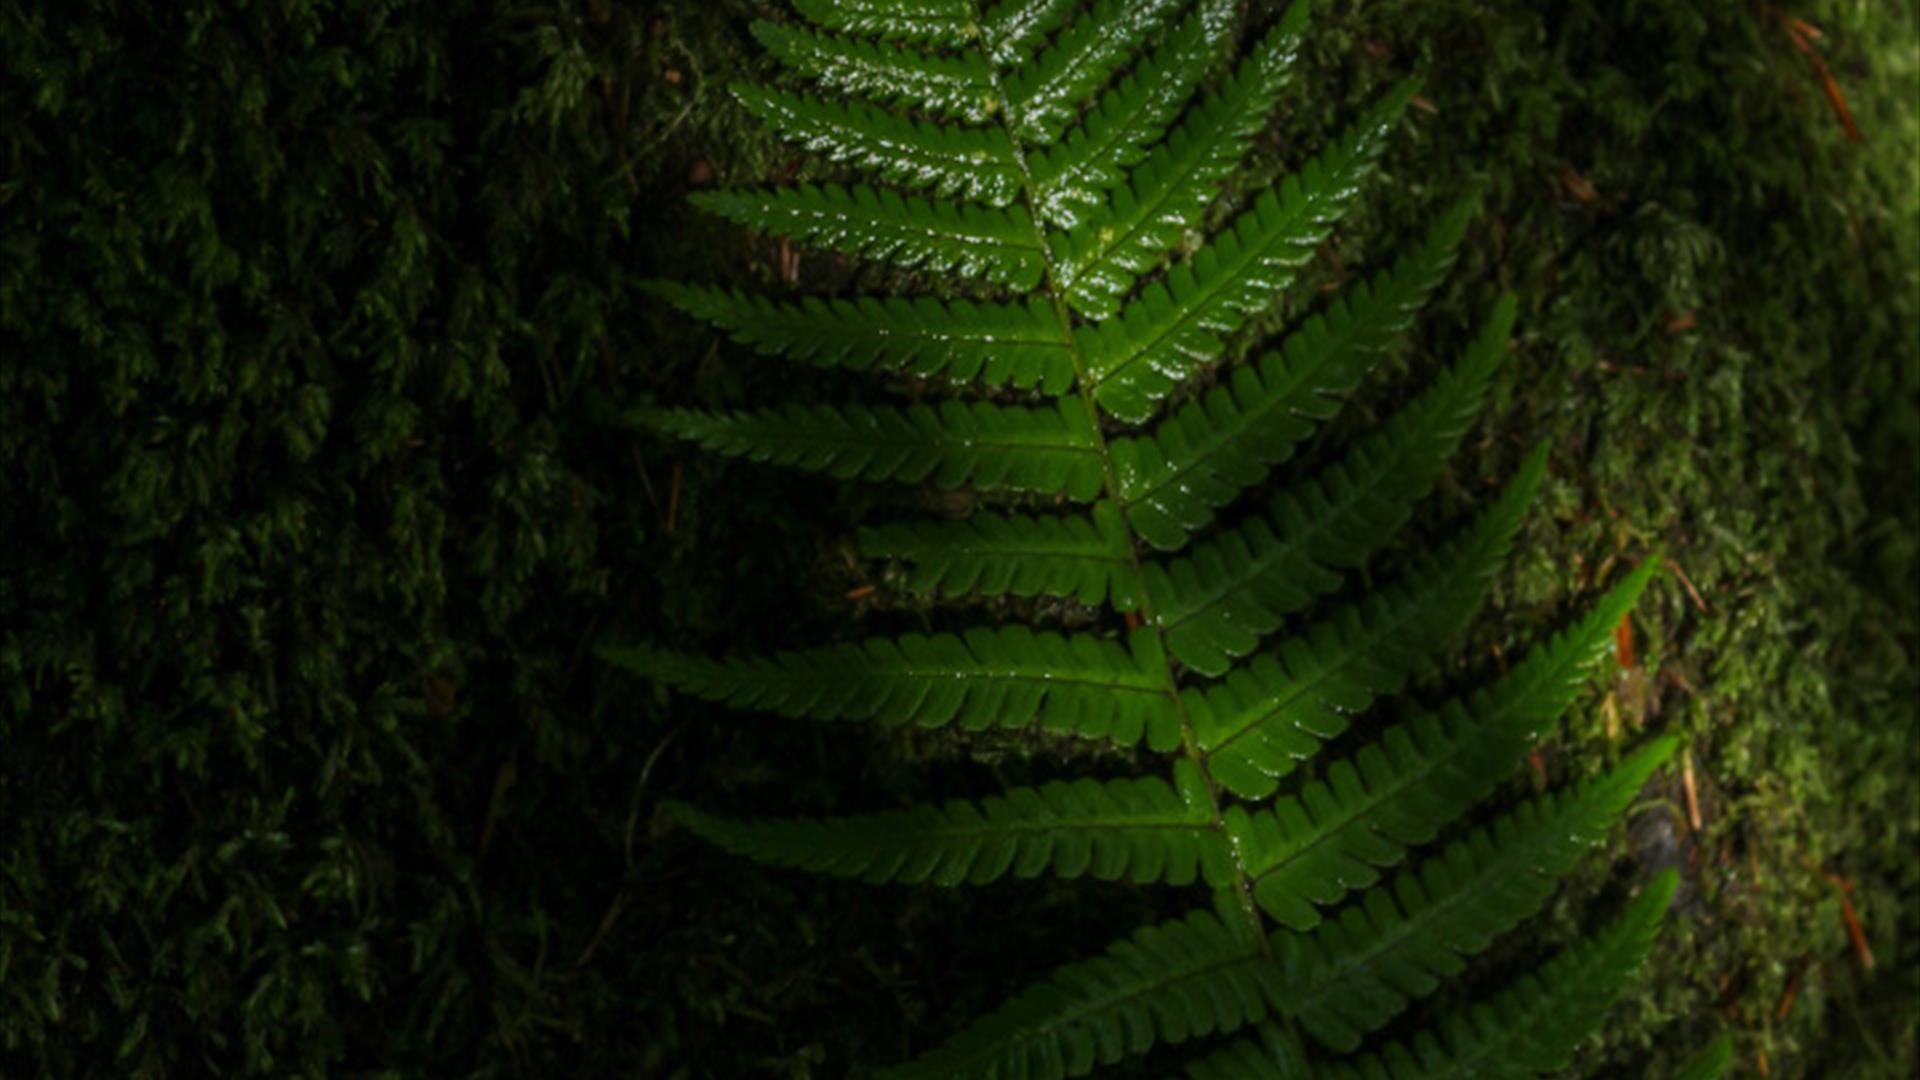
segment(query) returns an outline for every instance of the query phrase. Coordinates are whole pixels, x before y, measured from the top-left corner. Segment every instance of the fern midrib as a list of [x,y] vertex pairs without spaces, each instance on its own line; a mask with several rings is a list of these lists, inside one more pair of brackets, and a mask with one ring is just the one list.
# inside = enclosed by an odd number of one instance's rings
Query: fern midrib
[[[1102,415],[1094,396],[1095,386],[1089,378],[1090,366],[1074,330],[1073,319],[1050,246],[1045,243],[1045,220],[1040,211],[1037,188],[1026,160],[999,67],[993,58],[993,48],[983,32],[974,41],[986,65],[991,89],[999,105],[996,112],[1009,137],[1009,152],[1020,178],[1021,199],[1041,258],[1048,297],[1053,307],[1075,371],[1075,389],[1087,413],[1106,492],[1120,508],[1126,506],[1102,424]],[[1166,678],[1166,693],[1180,725],[1183,753],[1194,764],[1203,781],[1208,800],[1209,828],[1227,836],[1219,785],[1206,767],[1206,755],[1200,750],[1178,681],[1165,633],[1155,617],[1144,589],[1139,591],[1138,614],[1142,626],[1158,637]],[[1253,899],[1252,886],[1238,849],[1229,841],[1229,862],[1234,878],[1232,888],[1261,958],[1272,956],[1264,921]],[[1121,515],[1129,536],[1127,564],[1136,582],[1143,580],[1137,536]],[[972,9],[977,25],[986,26],[978,0],[973,0]]]

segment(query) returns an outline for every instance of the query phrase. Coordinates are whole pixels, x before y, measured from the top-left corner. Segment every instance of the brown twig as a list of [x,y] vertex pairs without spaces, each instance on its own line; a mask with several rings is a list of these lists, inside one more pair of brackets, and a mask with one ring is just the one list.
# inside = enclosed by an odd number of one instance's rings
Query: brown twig
[[1708,606],[1695,586],[1680,565],[1673,558],[1669,557],[1664,560],[1664,565],[1675,574],[1699,611],[1704,614],[1708,612]]

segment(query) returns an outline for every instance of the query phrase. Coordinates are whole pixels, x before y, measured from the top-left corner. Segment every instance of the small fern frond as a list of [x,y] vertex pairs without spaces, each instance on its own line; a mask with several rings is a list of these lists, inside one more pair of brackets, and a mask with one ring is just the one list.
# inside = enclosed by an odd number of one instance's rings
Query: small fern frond
[[1027,408],[950,400],[934,406],[793,406],[747,412],[714,413],[683,409],[640,409],[629,414],[632,420],[665,434],[698,443],[713,452],[851,479],[916,483],[926,480],[946,489],[968,484],[984,491],[1027,491],[1091,501],[1102,491],[1103,475],[1090,420],[1077,400],[1054,407]]
[[988,884],[1006,875],[1027,879],[1048,872],[1065,879],[1089,876],[1099,880],[1182,886],[1201,880],[1217,887],[1233,880],[1232,861],[1224,836],[1212,827],[1211,802],[1202,776],[1190,761],[1176,765],[1177,788],[1158,778],[1048,783],[1036,788],[1019,788],[975,802],[961,800],[872,815],[800,820],[737,821],[711,816],[680,803],[665,804],[672,815],[702,837],[737,854],[766,863],[880,883]]
[[1129,64],[1147,37],[1188,0],[1102,0],[1083,14],[1031,63],[1022,67],[1004,86],[1015,135],[1030,145],[1052,144],[1076,117],[1087,95],[1107,82],[1118,69]]
[[1104,499],[1094,504],[1089,515],[1041,516],[978,511],[965,520],[950,522],[906,522],[861,530],[860,551],[868,558],[897,558],[913,564],[905,587],[922,593],[937,588],[949,595],[1048,595],[1073,598],[1089,606],[1105,603],[1120,612],[1135,610],[1139,595],[1130,540],[1116,505]]
[[1733,1041],[1731,1033],[1722,1032],[1716,1039],[1692,1059],[1675,1075],[1674,1080],[1721,1080],[1732,1066],[1733,1056]]
[[[1152,544],[1165,550],[1184,546],[1188,535],[1211,522],[1215,509],[1234,501],[1243,489],[1262,480],[1270,467],[1287,459],[1318,422],[1336,413],[1342,397],[1357,385],[1450,267],[1473,203],[1468,200],[1439,223],[1422,246],[1369,286],[1358,286],[1321,317],[1315,317],[1256,365],[1243,366],[1204,398],[1181,407],[1146,436],[1115,440],[1110,447],[1129,522]],[[1461,365],[1454,388],[1459,408],[1478,401],[1477,392],[1504,357],[1518,305],[1510,293],[1499,301]]]
[[1676,870],[1662,871],[1611,926],[1561,952],[1536,971],[1522,976],[1487,1001],[1443,1017],[1432,1027],[1357,1060],[1324,1068],[1320,1074],[1325,1080],[1528,1080],[1563,1070],[1581,1044],[1589,1038],[1650,953],[1679,881]]
[[893,41],[902,41],[955,49],[969,45],[977,32],[970,0],[794,0],[794,6],[805,17],[827,30]]
[[1002,208],[901,195],[889,189],[828,184],[740,191],[698,192],[688,198],[695,206],[763,232],[795,238],[806,244],[893,263],[899,267],[975,278],[1021,291],[1035,287],[1044,275],[1044,260],[1025,207]]
[[1206,242],[1189,261],[1174,266],[1164,279],[1150,284],[1114,318],[1079,333],[1101,407],[1125,420],[1141,421],[1177,384],[1223,354],[1222,336],[1238,329],[1249,317],[1269,309],[1348,206],[1418,84],[1410,80],[1388,95],[1335,145],[1285,180],[1277,192],[1263,192],[1251,207]]
[[1184,659],[1195,652],[1224,652],[1275,630],[1282,620],[1340,584],[1335,569],[1357,566],[1409,518],[1412,504],[1427,493],[1478,410],[1492,370],[1506,354],[1504,349],[1488,348],[1473,351],[1460,365],[1443,374],[1427,392],[1349,450],[1344,459],[1273,498],[1265,517],[1253,517],[1197,545],[1189,555],[1142,565],[1142,579],[1171,653]]
[[652,280],[642,287],[683,311],[727,331],[734,340],[765,354],[782,354],[820,366],[860,370],[879,369],[958,382],[978,379],[984,385],[1009,385],[1058,397],[1071,391],[1074,378],[1072,358],[1055,313],[1043,300],[994,303],[912,297],[860,297],[848,300],[807,297],[796,303],[781,303],[760,294]]
[[1047,980],[1019,994],[994,1013],[966,1029],[941,1048],[905,1066],[882,1074],[892,1080],[954,1080],[969,1077],[1021,1077],[1030,1080],[1054,1080],[1085,1075],[1097,1065],[1148,1052],[1156,1043],[1172,1044],[1215,1033],[1230,1033],[1284,1006],[1281,968],[1263,952],[1261,941],[1225,925],[1212,912],[1198,911],[1181,920],[1146,928],[1111,947],[1104,957],[1061,967]]
[[857,165],[895,183],[948,196],[971,197],[997,208],[1008,204],[1020,195],[1020,178],[1010,141],[1003,127],[970,127],[917,120],[858,102],[839,102],[746,84],[734,84],[730,89],[743,106],[789,141],[840,162]]
[[1042,218],[1064,229],[1081,223],[1090,211],[1105,205],[1107,195],[1148,153],[1189,100],[1213,57],[1229,35],[1233,24],[1231,0],[1201,0],[1196,8],[1139,66],[1099,98],[1093,109],[1059,142],[1027,157],[1033,202]]
[[1223,787],[1247,799],[1272,795],[1279,781],[1324,740],[1346,729],[1348,715],[1368,708],[1376,695],[1396,691],[1432,651],[1449,641],[1479,607],[1543,474],[1545,459],[1543,446],[1499,500],[1430,561],[1406,574],[1397,582],[1343,606],[1280,647],[1280,661],[1265,658],[1236,670],[1226,681],[1204,691],[1186,690],[1183,697],[1197,744],[1206,752],[1209,772]]
[[1320,922],[1317,906],[1337,902],[1347,891],[1374,883],[1377,868],[1397,864],[1410,846],[1430,841],[1443,824],[1456,819],[1508,777],[1542,730],[1565,710],[1592,663],[1612,643],[1612,630],[1643,588],[1653,567],[1650,562],[1620,585],[1574,629],[1536,651],[1491,689],[1384,731],[1379,739],[1328,768],[1326,781],[1309,784],[1300,797],[1283,801],[1270,812],[1229,814],[1229,824],[1259,907],[1276,920],[1301,931]]
[[1165,663],[1154,634],[1136,631],[1126,645],[1093,636],[1038,633],[1018,624],[931,636],[914,634],[767,656],[723,660],[641,648],[605,648],[602,658],[699,697],[737,707],[821,720],[872,720],[888,725],[914,724],[928,729],[955,724],[967,731],[1024,727],[1037,721],[1041,730],[1134,745],[1145,735],[1153,749],[1164,751],[1180,745],[1180,724]]
[[754,22],[751,33],[780,61],[835,91],[920,109],[981,125],[993,118],[997,102],[992,71],[978,55],[967,51],[944,57],[895,46],[883,47],[857,38],[822,34],[763,20]]
[[1297,2],[1278,25],[1218,90],[1190,110],[1159,147],[1113,193],[1107,205],[1092,212],[1077,227],[1054,238],[1055,278],[1073,309],[1096,320],[1112,317],[1140,275],[1158,266],[1216,197],[1218,184],[1236,168],[1294,67],[1303,35],[1307,4]]
[[1665,737],[1640,750],[1606,774],[1568,792],[1553,793],[1526,804],[1420,864],[1398,874],[1391,885],[1375,886],[1343,911],[1340,918],[1301,938],[1280,930],[1275,936],[1291,950],[1289,1006],[1306,1030],[1325,1045],[1344,1053],[1358,1048],[1364,1035],[1384,1025],[1416,998],[1432,993],[1441,977],[1459,973],[1466,957],[1482,951],[1492,939],[1536,912],[1551,895],[1558,878],[1609,829],[1658,766],[1673,753],[1677,741]]

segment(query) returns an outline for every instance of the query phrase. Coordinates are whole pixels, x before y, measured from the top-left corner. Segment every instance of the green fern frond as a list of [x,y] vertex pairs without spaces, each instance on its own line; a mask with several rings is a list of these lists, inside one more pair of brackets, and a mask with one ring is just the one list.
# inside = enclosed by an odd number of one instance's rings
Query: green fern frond
[[734,84],[730,90],[743,106],[789,141],[840,162],[861,166],[896,184],[950,196],[970,197],[999,208],[1013,201],[1020,194],[1020,179],[1010,140],[1002,127],[970,127],[921,121],[857,102],[839,102],[746,84]]
[[1104,957],[1059,968],[1049,979],[1015,996],[999,1011],[974,1024],[937,1051],[883,1075],[894,1080],[955,1080],[967,1077],[1016,1077],[1051,1080],[1088,1074],[1096,1066],[1147,1052],[1156,1044],[1173,1044],[1214,1033],[1230,1033],[1284,1006],[1281,969],[1264,951],[1260,940],[1232,930],[1211,912],[1198,911],[1178,921],[1147,928],[1111,947]]
[[1172,267],[1163,281],[1152,282],[1113,319],[1081,330],[1080,341],[1101,407],[1130,422],[1142,419],[1181,381],[1223,353],[1222,335],[1237,329],[1249,318],[1268,309],[1345,210],[1418,84],[1410,80],[1391,92],[1335,146],[1286,179],[1277,192],[1264,192],[1247,211],[1205,243],[1189,261]]
[[903,41],[957,49],[968,45],[978,34],[971,0],[794,0],[794,6],[803,15],[824,29],[890,41]]
[[716,452],[851,479],[915,483],[926,480],[946,489],[969,483],[980,490],[1029,491],[1090,501],[1100,494],[1104,480],[1091,422],[1078,402],[1034,408],[951,401],[936,406],[799,406],[738,413],[643,409],[630,413],[632,421]]
[[1727,1074],[1732,1065],[1733,1055],[1733,1039],[1730,1033],[1722,1032],[1717,1038],[1683,1067],[1673,1080],[1719,1080]]
[[1188,1080],[1308,1080],[1314,1075],[1308,1064],[1306,1055],[1297,1038],[1272,1022],[1260,1024],[1251,1034],[1226,1043],[1204,1057],[1187,1064],[1185,1071]]
[[1190,761],[1175,766],[1177,788],[1160,779],[1054,782],[1035,788],[1017,788],[975,803],[961,800],[881,814],[805,820],[730,821],[672,802],[667,809],[696,833],[730,851],[766,863],[882,883],[986,884],[1008,875],[1027,879],[1049,871],[1058,877],[1187,885],[1202,879],[1216,887],[1233,880],[1232,860],[1224,836],[1212,827],[1211,802],[1203,778]]
[[[1474,204],[1470,199],[1457,205],[1432,231],[1424,244],[1370,286],[1355,286],[1323,315],[1311,319],[1257,365],[1239,368],[1228,382],[1170,415],[1148,436],[1113,441],[1111,451],[1130,522],[1150,542],[1166,550],[1184,545],[1187,535],[1210,522],[1215,509],[1233,501],[1243,489],[1263,479],[1269,467],[1290,457],[1296,444],[1338,409],[1341,396],[1352,390],[1401,331],[1450,266]],[[1517,306],[1510,294],[1499,302],[1461,366],[1460,392],[1474,395],[1504,356]]]
[[700,192],[689,197],[695,206],[763,232],[795,238],[809,245],[887,261],[904,268],[957,274],[1024,291],[1038,285],[1046,267],[1025,207],[1016,205],[1006,208],[905,196],[887,189],[827,184],[728,192]]
[[1068,230],[1082,222],[1090,210],[1104,206],[1108,195],[1145,156],[1187,104],[1214,56],[1232,32],[1232,0],[1201,0],[1195,9],[1139,66],[1100,98],[1092,110],[1060,141],[1026,158],[1034,205],[1043,219]]
[[1052,144],[1075,118],[1087,95],[1107,82],[1118,69],[1130,61],[1150,34],[1170,15],[1185,5],[1188,0],[1102,0],[1083,14],[1031,63],[1023,66],[1003,85],[1010,113],[1015,118],[1014,133],[1028,144]]
[[964,52],[949,56],[933,55],[895,46],[884,47],[853,37],[825,35],[764,20],[753,23],[752,33],[778,60],[835,91],[925,110],[972,123],[984,123],[993,118],[998,104],[992,71],[977,54]]
[[949,595],[976,593],[984,596],[1045,594],[1076,599],[1088,605],[1105,604],[1120,612],[1135,610],[1139,595],[1129,536],[1116,505],[1103,499],[1086,515],[1042,516],[981,511],[957,522],[908,522],[861,530],[860,549],[869,558],[898,558],[913,564],[905,586],[920,593],[938,588]]
[[726,660],[639,648],[603,648],[602,658],[702,698],[734,706],[820,720],[874,720],[887,725],[914,724],[929,728],[955,724],[968,731],[1022,727],[1038,721],[1039,729],[1133,746],[1145,734],[1151,747],[1164,752],[1180,744],[1180,726],[1165,663],[1154,634],[1135,632],[1127,645],[1092,636],[1037,633],[1018,625],[931,636],[914,634],[769,656]]
[[1440,376],[1432,388],[1322,472],[1274,497],[1265,517],[1251,517],[1230,530],[1197,545],[1190,555],[1142,565],[1142,577],[1158,625],[1167,636],[1169,651],[1181,659],[1200,651],[1224,652],[1233,643],[1257,639],[1340,583],[1335,569],[1357,565],[1411,516],[1411,505],[1428,491],[1476,413],[1493,369],[1505,355],[1501,348],[1474,350],[1461,365]]
[[1540,908],[1553,891],[1557,878],[1609,829],[1658,766],[1674,753],[1675,739],[1658,739],[1606,774],[1570,792],[1553,793],[1526,804],[1420,864],[1398,874],[1391,885],[1375,886],[1342,912],[1340,918],[1301,938],[1283,930],[1275,935],[1290,952],[1290,1008],[1311,1035],[1334,1050],[1353,1052],[1366,1034],[1384,1025],[1416,998],[1432,993],[1442,976],[1459,973],[1465,959]]
[[781,303],[761,295],[654,280],[642,287],[683,311],[728,331],[732,339],[766,354],[782,354],[823,367],[888,370],[961,382],[978,379],[984,385],[1009,385],[1059,396],[1072,390],[1074,375],[1072,357],[1052,307],[1037,299],[997,304],[901,297],[861,297],[851,300],[806,298],[796,303]]
[[1053,238],[1054,277],[1074,310],[1099,320],[1113,316],[1139,276],[1158,266],[1217,195],[1218,184],[1236,168],[1293,69],[1303,35],[1307,3],[1296,3],[1277,26],[1219,89],[1190,110],[1161,146],[1135,169],[1105,207],[1092,211],[1079,226]]
[[1275,791],[1278,780],[1318,748],[1318,742],[1346,730],[1347,715],[1367,708],[1377,694],[1396,691],[1432,651],[1456,633],[1481,603],[1544,472],[1544,450],[1533,457],[1500,500],[1434,558],[1387,587],[1345,605],[1280,647],[1280,660],[1264,658],[1237,670],[1224,682],[1204,691],[1182,693],[1197,745],[1206,753],[1209,772],[1221,786],[1245,798],[1264,798]]
[[1029,61],[1043,43],[1061,29],[1081,0],[1003,0],[982,16],[983,36],[991,62],[1004,68],[1016,68]]
[[1535,972],[1523,975],[1486,1002],[1443,1017],[1432,1027],[1353,1062],[1322,1069],[1323,1080],[1524,1080],[1559,1072],[1596,1028],[1650,952],[1678,884],[1677,871],[1660,872],[1612,926],[1560,953]]
[[1268,812],[1230,811],[1228,825],[1260,908],[1277,921],[1301,931],[1320,922],[1318,909],[1378,880],[1375,868],[1399,863],[1409,847],[1431,840],[1443,823],[1455,820],[1511,773],[1543,727],[1563,713],[1592,662],[1611,644],[1613,628],[1641,591],[1652,568],[1650,564],[1628,578],[1577,627],[1531,655],[1490,690],[1386,730],[1379,739],[1328,768],[1326,780],[1308,784],[1299,796],[1283,800]]

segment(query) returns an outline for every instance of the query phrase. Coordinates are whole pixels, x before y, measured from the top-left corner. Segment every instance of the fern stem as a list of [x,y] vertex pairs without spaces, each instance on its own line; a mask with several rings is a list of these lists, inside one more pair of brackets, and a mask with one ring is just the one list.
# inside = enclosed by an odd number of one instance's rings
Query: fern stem
[[[1096,402],[1090,365],[1074,332],[1073,319],[1053,252],[1045,242],[1046,217],[1042,214],[1034,181],[1023,148],[999,66],[994,57],[994,45],[983,32],[974,41],[987,63],[989,88],[998,106],[994,111],[1007,132],[1011,158],[1020,180],[1020,200],[1025,204],[1043,266],[1043,280],[1073,364],[1076,391],[1087,413],[1106,492],[1116,505],[1124,508],[1122,489],[1101,424],[1102,414]],[[1166,648],[1166,633],[1155,616],[1144,590],[1140,590],[1138,613],[1142,626],[1159,638],[1166,668],[1166,690],[1181,727],[1182,753],[1196,765],[1207,792],[1211,828],[1225,834],[1226,826],[1218,784],[1207,768],[1206,754],[1201,750],[1179,688],[1173,658]],[[1263,917],[1254,901],[1252,884],[1242,856],[1229,845],[1233,896],[1263,957],[1272,955]],[[1135,580],[1141,580],[1140,545],[1130,523],[1125,524],[1129,534],[1128,568]],[[977,0],[971,6],[975,25],[986,26]]]

